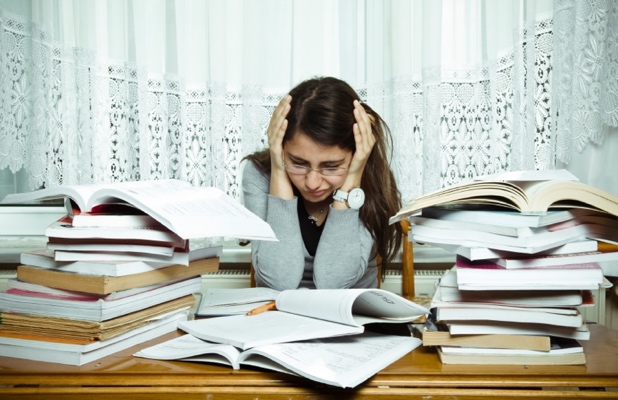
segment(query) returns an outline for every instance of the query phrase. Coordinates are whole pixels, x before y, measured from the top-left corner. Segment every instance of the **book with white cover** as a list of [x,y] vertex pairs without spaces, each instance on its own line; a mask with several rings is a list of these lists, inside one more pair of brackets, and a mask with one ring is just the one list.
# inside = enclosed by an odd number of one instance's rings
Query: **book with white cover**
[[464,290],[460,290],[457,285],[457,275],[455,270],[451,269],[442,276],[434,294],[432,301],[432,307],[444,304],[455,303],[464,304],[468,303],[475,304],[490,304],[521,307],[570,307],[593,306],[594,300],[591,291],[571,290],[486,290],[480,291]]
[[430,241],[426,241],[422,243],[446,250],[453,254],[462,256],[472,261],[502,258],[514,258],[527,256],[540,257],[547,255],[559,255],[583,252],[590,252],[598,250],[598,241],[585,239],[569,242],[559,246],[535,253],[532,255],[523,254],[518,251],[505,251],[488,248],[485,244],[476,246],[461,246],[457,244],[449,244]]
[[422,225],[413,225],[408,237],[417,242],[442,243],[470,247],[487,247],[498,250],[526,253],[536,253],[566,244],[570,242],[587,238],[591,239],[602,240],[618,243],[618,228],[596,224],[583,224],[552,231],[548,231],[524,237],[514,237],[470,230],[446,229],[438,228]]
[[54,243],[48,242],[46,246],[48,249],[67,252],[89,252],[97,254],[102,254],[106,257],[108,256],[104,253],[111,253],[130,254],[134,253],[141,254],[145,254],[166,257],[172,257],[176,249],[172,246],[168,245],[151,245],[124,243],[115,244],[101,243],[78,243],[74,244],[68,243]]
[[148,324],[122,334],[111,339],[83,344],[63,343],[62,341],[21,339],[17,337],[7,337],[0,335],[0,356],[79,366],[98,360],[104,357],[126,349],[176,330],[178,322],[186,320],[188,315],[188,310],[176,312],[155,320]]
[[58,317],[91,321],[104,321],[174,299],[188,295],[200,292],[202,280],[199,276],[197,277],[162,285],[147,291],[141,292],[130,296],[109,300],[86,295],[69,297],[40,292],[30,292],[8,289],[0,293],[0,308],[5,312],[10,312]]
[[582,365],[586,363],[583,347],[575,340],[562,338],[552,338],[552,345],[549,351],[522,350],[516,349],[491,349],[447,346],[439,346],[437,349],[438,355],[442,363],[447,364],[467,364],[474,365],[478,364],[489,365]]
[[201,339],[219,343],[229,344],[242,349],[271,344],[338,336],[358,334],[364,332],[364,325],[370,323],[407,323],[429,313],[428,309],[391,292],[380,289],[305,289],[301,290],[284,290],[277,295],[276,302],[277,311],[269,311],[254,315],[234,315],[189,321],[179,324],[179,328]]
[[448,324],[450,335],[489,335],[506,334],[529,335],[545,335],[559,337],[570,338],[578,340],[590,340],[590,331],[586,323],[576,328],[542,324],[518,323],[507,321],[457,321]]
[[440,229],[448,229],[463,230],[479,232],[483,232],[511,237],[526,237],[550,231],[545,227],[511,227],[498,224],[494,225],[471,222],[451,221],[434,218],[430,218],[422,216],[412,216],[407,219],[412,223],[413,226],[425,226]]
[[[55,261],[54,250],[44,249],[28,250],[20,254],[20,260],[21,264],[45,269],[52,269],[64,272],[68,272],[99,276],[107,276],[116,277],[152,271],[158,269],[170,266],[175,264],[172,259],[164,262],[147,262],[140,259],[128,260],[117,260],[113,259],[80,261]],[[188,255],[189,262],[204,258],[217,257],[221,257],[222,253],[222,245],[213,245],[209,246],[191,248]]]
[[[448,354],[467,354],[486,355],[490,354],[503,355],[547,355],[547,352],[523,349],[499,349],[477,348],[458,346],[441,346],[443,353]],[[556,338],[552,338],[552,345],[549,351],[550,354],[565,354],[582,353],[584,348],[574,339]]]
[[229,365],[234,369],[239,369],[243,366],[252,366],[301,376],[325,384],[347,388],[355,387],[420,345],[421,341],[417,338],[403,336],[383,335],[367,332],[359,335],[290,343],[272,344],[241,351],[231,345],[210,343],[199,339],[191,335],[185,335],[139,351],[133,356],[155,359],[215,363]]
[[139,261],[159,263],[167,263],[171,265],[189,265],[190,261],[213,257],[213,254],[221,254],[221,246],[211,246],[209,247],[193,248],[189,250],[181,249],[175,249],[171,255],[146,254],[142,253],[124,252],[106,252],[70,251],[54,250],[54,260],[61,262],[92,261],[112,260],[117,261]]
[[421,216],[427,218],[438,219],[444,221],[487,225],[492,226],[501,226],[507,228],[512,232],[522,232],[517,230],[522,227],[524,232],[530,228],[538,228],[579,218],[590,215],[607,215],[598,211],[585,208],[569,208],[552,210],[545,212],[523,213],[498,207],[492,208],[485,206],[480,206],[476,207],[467,205],[460,207],[452,207],[444,206],[430,207],[426,208],[421,211]]
[[592,251],[566,254],[551,254],[532,257],[506,258],[491,259],[487,261],[508,269],[527,268],[552,266],[577,264],[589,262],[595,262],[599,263],[604,262],[618,261],[618,252],[607,252]]
[[459,266],[455,267],[458,287],[462,290],[597,290],[605,281],[602,269],[598,263],[583,263],[570,265],[520,269],[463,267]]
[[80,211],[91,211],[94,206],[109,203],[116,203],[123,201],[132,205],[151,216],[164,226],[184,239],[210,237],[226,237],[253,240],[276,240],[274,233],[268,224],[220,189],[212,187],[194,187],[188,182],[172,179],[166,180],[150,180],[101,184],[70,185],[43,189],[28,193],[8,194],[1,203],[22,203],[46,199],[70,197],[76,204]]
[[490,306],[479,307],[450,305],[437,307],[436,317],[440,320],[450,323],[454,321],[499,321],[517,323],[544,324],[575,328],[581,326],[584,322],[581,314],[575,309],[569,314],[553,312],[560,309],[547,309],[512,307]]
[[131,240],[135,240],[159,242],[181,248],[186,246],[186,240],[182,238],[170,230],[162,226],[156,227],[73,227],[69,217],[64,217],[49,225],[45,230],[45,235],[50,238],[71,239],[97,238],[102,239]]

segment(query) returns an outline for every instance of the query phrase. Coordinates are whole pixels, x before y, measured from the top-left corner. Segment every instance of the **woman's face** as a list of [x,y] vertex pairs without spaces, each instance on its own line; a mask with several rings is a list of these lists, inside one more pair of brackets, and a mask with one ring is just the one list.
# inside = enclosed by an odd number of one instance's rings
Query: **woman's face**
[[[290,180],[306,201],[317,203],[331,198],[333,192],[342,185],[347,175],[352,158],[352,152],[336,146],[325,146],[311,139],[303,133],[296,133],[292,139],[285,142],[283,147],[284,159]],[[290,172],[290,169],[303,170],[295,166],[300,166],[311,169],[308,174]],[[325,175],[316,170],[327,168],[342,175]]]

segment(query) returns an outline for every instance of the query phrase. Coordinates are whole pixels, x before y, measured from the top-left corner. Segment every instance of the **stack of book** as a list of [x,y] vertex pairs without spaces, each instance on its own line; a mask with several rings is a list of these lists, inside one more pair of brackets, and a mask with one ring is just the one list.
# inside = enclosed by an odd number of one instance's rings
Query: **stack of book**
[[[187,320],[191,309],[195,304],[194,294],[201,292],[202,282],[201,275],[218,270],[221,251],[220,239],[230,234],[237,238],[261,237],[267,240],[275,238],[269,226],[243,207],[213,188],[195,188],[180,181],[145,181],[107,185],[94,195],[91,185],[51,189],[5,198],[4,203],[61,196],[71,199],[67,216],[47,227],[48,248],[22,253],[17,278],[9,281],[8,289],[0,294],[0,355],[4,356],[77,365],[84,364],[175,330],[179,322]],[[235,223],[242,228],[241,220],[250,228],[230,230],[227,223]],[[86,196],[90,196],[93,202],[86,207]],[[225,225],[221,220],[228,213]],[[188,225],[189,217],[194,224]]]
[[585,356],[578,340],[587,340],[591,336],[578,308],[594,304],[592,293],[606,282],[600,263],[618,261],[618,197],[579,182],[564,171],[529,171],[484,179],[432,193],[415,200],[402,209],[391,221],[407,218],[412,222],[410,240],[447,249],[456,255],[455,265],[441,280],[432,301],[432,314],[423,330],[424,345],[435,346],[443,363],[462,364],[585,364]]

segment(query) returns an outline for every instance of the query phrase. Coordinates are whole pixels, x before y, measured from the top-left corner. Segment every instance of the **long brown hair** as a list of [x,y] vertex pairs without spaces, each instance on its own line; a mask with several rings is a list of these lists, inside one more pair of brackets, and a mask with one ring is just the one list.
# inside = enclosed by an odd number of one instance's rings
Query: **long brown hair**
[[[307,80],[294,87],[289,93],[292,97],[291,108],[287,116],[288,125],[283,139],[283,143],[293,138],[296,133],[301,132],[313,140],[326,146],[336,146],[352,152],[356,150],[353,127],[356,122],[353,113],[353,100],[361,101],[359,95],[344,81],[331,77],[321,77]],[[401,207],[401,196],[388,162],[388,153],[392,151],[390,130],[381,116],[365,103],[361,104],[372,120],[372,131],[376,139],[376,143],[369,157],[362,177],[361,186],[365,193],[365,202],[359,213],[362,222],[372,235],[376,243],[377,254],[382,257],[383,271],[396,255],[401,245],[402,233],[400,224],[389,225],[388,221]],[[260,170],[269,173],[271,167],[269,150],[266,149],[244,157],[254,162]]]

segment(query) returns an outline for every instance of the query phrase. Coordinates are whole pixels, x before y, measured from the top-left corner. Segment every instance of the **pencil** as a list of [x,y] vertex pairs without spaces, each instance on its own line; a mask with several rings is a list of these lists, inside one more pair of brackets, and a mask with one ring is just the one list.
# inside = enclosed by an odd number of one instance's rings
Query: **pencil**
[[255,315],[270,310],[275,310],[276,308],[276,301],[272,301],[270,302],[258,307],[251,310],[246,313],[247,316]]

